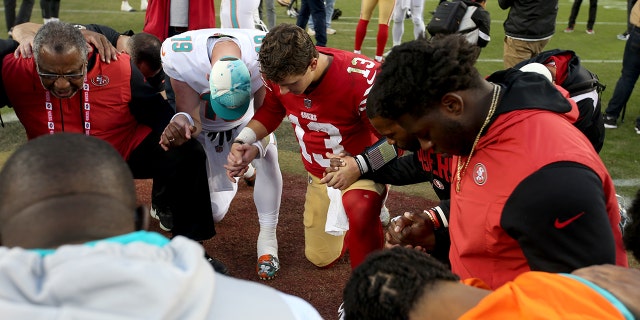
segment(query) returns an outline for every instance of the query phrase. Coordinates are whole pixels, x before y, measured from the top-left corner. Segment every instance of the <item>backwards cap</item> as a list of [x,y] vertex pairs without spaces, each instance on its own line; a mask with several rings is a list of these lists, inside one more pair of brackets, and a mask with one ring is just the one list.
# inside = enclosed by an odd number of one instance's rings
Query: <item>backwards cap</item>
[[251,98],[251,81],[249,71],[244,62],[234,57],[229,56],[225,56],[214,64],[210,73],[209,81],[210,87],[210,105],[216,115],[225,120],[235,120],[241,118],[245,113],[249,106]]

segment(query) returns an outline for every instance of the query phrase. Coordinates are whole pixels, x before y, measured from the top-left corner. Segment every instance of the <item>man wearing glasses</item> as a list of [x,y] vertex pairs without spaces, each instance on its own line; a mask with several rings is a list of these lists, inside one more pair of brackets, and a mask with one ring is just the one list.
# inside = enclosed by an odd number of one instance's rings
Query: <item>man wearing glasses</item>
[[127,162],[135,178],[153,179],[152,209],[158,217],[174,216],[162,224],[176,235],[182,235],[198,241],[210,239],[215,233],[211,210],[206,170],[206,155],[196,140],[165,152],[159,145],[160,135],[175,113],[163,97],[144,81],[143,75],[133,66],[128,55],[122,54],[109,63],[102,61],[99,53],[92,47],[87,46],[87,42],[79,30],[72,25],[60,22],[50,22],[38,30],[33,42],[33,58],[17,58],[13,55],[7,55],[3,60],[2,76],[9,106],[13,107],[30,140],[42,135],[64,132],[75,132],[97,137],[110,143]]

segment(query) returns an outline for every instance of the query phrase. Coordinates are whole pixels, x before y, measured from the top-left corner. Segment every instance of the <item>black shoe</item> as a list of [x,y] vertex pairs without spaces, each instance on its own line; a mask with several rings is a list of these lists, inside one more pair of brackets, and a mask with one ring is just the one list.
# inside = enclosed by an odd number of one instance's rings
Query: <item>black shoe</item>
[[210,256],[205,252],[205,257],[211,265],[213,267],[214,271],[220,273],[224,275],[230,275],[228,270],[225,264],[219,260],[214,258]]
[[604,127],[608,129],[613,129],[617,128],[617,118],[613,117],[615,116],[610,116],[605,114],[603,117],[604,117]]
[[173,227],[173,222],[172,215],[171,211],[167,208],[164,210],[159,210],[156,208],[152,206],[152,208],[150,211],[151,218],[152,217],[158,220],[159,220],[159,226],[162,230],[167,231],[171,231]]

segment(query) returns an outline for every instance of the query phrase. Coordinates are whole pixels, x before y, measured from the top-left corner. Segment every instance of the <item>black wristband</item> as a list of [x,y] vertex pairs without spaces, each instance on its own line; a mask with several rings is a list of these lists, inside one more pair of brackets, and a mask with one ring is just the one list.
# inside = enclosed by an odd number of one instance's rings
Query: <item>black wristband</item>
[[245,144],[245,142],[241,140],[234,140],[232,144],[234,143],[238,143],[242,145],[243,144]]

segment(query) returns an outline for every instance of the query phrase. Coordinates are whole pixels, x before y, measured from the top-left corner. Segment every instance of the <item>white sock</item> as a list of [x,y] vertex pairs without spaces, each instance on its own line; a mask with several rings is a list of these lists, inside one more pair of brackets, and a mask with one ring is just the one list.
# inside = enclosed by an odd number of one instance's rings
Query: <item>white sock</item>
[[361,50],[354,50],[354,53],[359,54],[361,54]]
[[278,254],[278,247],[276,235],[276,227],[266,227],[260,226],[260,232],[258,237],[257,246],[257,251],[258,257],[266,254],[270,254],[277,258]]
[[384,57],[380,56],[376,55],[375,58],[376,61],[381,62],[383,58]]

